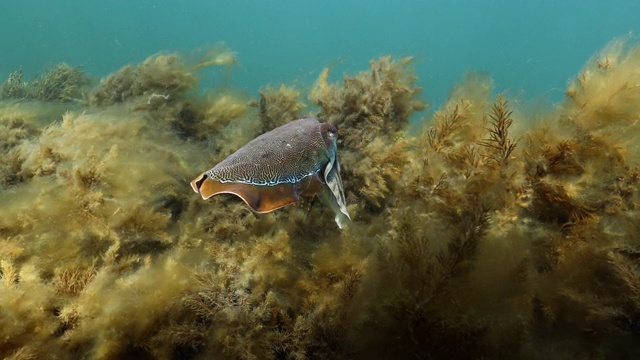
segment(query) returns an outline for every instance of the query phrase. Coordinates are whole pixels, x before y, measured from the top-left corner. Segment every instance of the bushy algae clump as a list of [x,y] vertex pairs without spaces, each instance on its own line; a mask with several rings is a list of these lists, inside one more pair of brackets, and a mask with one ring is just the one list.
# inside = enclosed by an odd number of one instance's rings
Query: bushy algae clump
[[261,125],[261,132],[263,133],[271,130],[286,123],[300,118],[302,114],[301,112],[306,106],[299,98],[301,93],[293,88],[282,85],[276,89],[270,86],[263,88],[259,93],[259,101],[254,105],[258,106]]
[[4,83],[0,92],[0,99],[37,100],[57,102],[81,102],[84,98],[84,92],[90,84],[90,80],[80,67],[72,67],[65,63],[60,63],[55,66],[45,73],[29,82],[23,80],[23,72],[22,68],[10,74],[8,78]]
[[384,201],[393,189],[394,184],[401,174],[403,166],[407,163],[406,150],[409,144],[403,140],[405,130],[412,114],[425,108],[426,104],[418,98],[422,89],[415,85],[416,78],[410,67],[411,57],[395,61],[388,56],[370,62],[370,71],[360,73],[354,77],[346,76],[341,84],[328,84],[328,67],[324,70],[310,92],[310,100],[321,109],[318,115],[319,120],[333,123],[338,127],[343,146],[340,153],[344,163],[346,187],[354,201],[362,199],[368,211],[379,211]]
[[0,186],[3,187],[16,184],[26,179],[20,171],[21,159],[21,154],[18,147],[26,140],[35,138],[42,132],[43,128],[51,123],[52,119],[61,117],[64,112],[71,108],[75,108],[75,106],[70,107],[66,104],[31,101],[27,102],[12,100],[2,100],[0,103],[0,150],[4,154],[0,158]]
[[[494,95],[490,77],[470,72],[452,90],[448,101],[422,122],[419,133],[411,133],[408,121],[425,108],[408,59],[384,57],[371,61],[369,70],[345,78],[341,84],[328,84],[326,70],[309,90],[309,103],[303,102],[299,91],[285,85],[265,88],[253,98],[228,89],[197,94],[197,72],[207,61],[189,65],[178,55],[156,55],[105,78],[80,109],[28,101],[0,103],[0,140],[5,155],[0,160],[0,356],[15,359],[43,358],[286,359],[453,358],[637,358],[640,277],[638,231],[640,75],[640,48],[616,40],[592,59],[568,89],[565,101],[555,108],[535,111],[518,108],[507,94]],[[232,195],[204,203],[187,184],[206,165],[222,159],[257,135],[307,112],[338,127],[342,141],[338,146],[352,222],[344,231],[334,226],[331,212],[313,199],[269,214],[255,215]]]

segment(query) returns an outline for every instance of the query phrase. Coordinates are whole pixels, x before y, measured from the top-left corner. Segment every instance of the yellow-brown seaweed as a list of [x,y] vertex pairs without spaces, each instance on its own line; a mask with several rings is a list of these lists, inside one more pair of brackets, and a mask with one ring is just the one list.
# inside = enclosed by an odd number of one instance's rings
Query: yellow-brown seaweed
[[23,72],[22,68],[10,74],[0,90],[0,99],[37,100],[53,102],[80,102],[84,101],[84,92],[90,84],[90,80],[80,67],[72,67],[65,63],[61,63],[56,65],[40,76],[29,82],[23,81]]
[[[109,76],[91,91],[90,103],[42,103],[22,95],[32,90],[16,87],[18,74],[11,77],[6,91],[24,101],[3,100],[0,109],[0,199],[0,357],[14,359],[49,358],[335,359],[404,358],[636,358],[640,311],[639,181],[640,47],[617,39],[591,60],[570,87],[561,106],[536,111],[524,109],[506,94],[495,96],[489,77],[469,72],[453,90],[445,105],[420,121],[421,131],[412,133],[409,122],[425,107],[408,59],[381,58],[371,62],[368,70],[329,85],[326,70],[309,91],[309,105],[290,87],[264,88],[259,100],[230,89],[198,95],[196,67],[186,65],[178,55],[158,55]],[[189,174],[225,157],[257,134],[299,115],[305,104],[321,121],[335,122],[344,141],[339,146],[352,225],[343,231],[328,226],[332,213],[312,200],[258,217],[237,201],[222,199],[215,207],[205,204],[188,189]]]

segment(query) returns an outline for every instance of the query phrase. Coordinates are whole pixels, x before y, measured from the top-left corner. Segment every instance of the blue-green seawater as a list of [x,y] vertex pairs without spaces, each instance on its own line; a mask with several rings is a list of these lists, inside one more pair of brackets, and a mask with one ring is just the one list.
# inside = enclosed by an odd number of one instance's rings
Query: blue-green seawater
[[206,71],[203,86],[229,85],[254,95],[261,86],[281,83],[296,84],[304,89],[311,84],[325,66],[332,67],[331,79],[337,80],[345,73],[353,73],[367,68],[369,59],[386,54],[397,56],[414,56],[419,81],[432,110],[444,101],[452,87],[468,69],[488,73],[494,78],[496,91],[553,101],[562,99],[567,81],[577,73],[586,60],[613,38],[633,34],[639,30],[640,1],[497,1],[356,0],[238,1],[135,0],[85,1],[16,1],[0,0],[0,75],[5,76],[22,66],[28,79],[61,61],[80,66],[97,79],[129,63],[138,63],[150,55],[162,51],[194,52],[222,41],[238,53],[240,63],[227,75],[214,68]]

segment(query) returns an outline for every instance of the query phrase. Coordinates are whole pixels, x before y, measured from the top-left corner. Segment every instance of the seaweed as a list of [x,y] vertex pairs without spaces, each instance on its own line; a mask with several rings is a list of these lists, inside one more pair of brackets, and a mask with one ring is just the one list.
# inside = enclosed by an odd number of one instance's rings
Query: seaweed
[[327,83],[329,68],[325,69],[311,90],[309,99],[322,110],[316,116],[322,121],[329,121],[338,127],[342,145],[341,154],[344,171],[345,187],[352,190],[347,192],[347,197],[362,203],[362,207],[374,211],[380,211],[387,196],[394,186],[400,171],[407,162],[403,149],[406,145],[395,141],[404,138],[404,131],[412,114],[425,108],[426,104],[417,98],[422,89],[415,85],[416,78],[410,67],[411,58],[405,58],[395,62],[389,56],[370,61],[370,71],[360,73],[353,77],[345,76],[342,85]]
[[[200,94],[195,90],[198,67],[238,62],[234,53],[208,55],[193,67],[179,55],[157,55],[112,74],[94,89],[89,104],[58,104],[28,100],[0,102],[0,182],[0,324],[0,356],[11,358],[155,358],[316,359],[407,358],[636,358],[640,302],[640,246],[637,239],[640,167],[638,147],[638,48],[616,40],[590,61],[568,90],[565,102],[551,109],[529,109],[504,93],[495,96],[490,77],[471,72],[454,86],[446,103],[430,115],[418,120],[418,112],[425,107],[408,60],[373,59],[368,70],[329,85],[326,69],[308,93],[319,119],[337,124],[340,132],[339,154],[353,221],[345,230],[330,226],[332,214],[312,199],[269,214],[254,214],[230,195],[204,202],[188,188],[188,180],[201,168],[226,156],[255,135],[301,115],[305,108],[298,89],[286,85],[263,88],[255,100],[231,88]],[[20,93],[21,73],[13,74],[7,92]]]
[[[100,85],[92,91],[89,102],[93,106],[106,107],[121,103],[134,111],[148,114],[159,124],[165,124],[183,139],[193,139],[197,141],[205,141],[212,145],[214,138],[224,138],[228,132],[235,137],[238,125],[234,123],[239,120],[244,127],[244,120],[250,119],[248,110],[250,102],[245,95],[237,91],[225,90],[207,93],[203,96],[197,96],[191,93],[196,86],[198,77],[197,71],[201,66],[190,65],[180,54],[156,54],[135,65],[128,65],[101,80]],[[214,142],[215,147],[212,152],[228,152],[225,147],[239,146],[239,141],[224,140]],[[239,140],[247,138],[243,136]]]
[[49,103],[31,101],[27,102],[21,101],[2,101],[0,104],[0,150],[6,155],[0,158],[0,186],[5,188],[15,186],[27,180],[21,173],[21,168],[25,159],[20,149],[25,144],[33,140],[39,136],[45,126],[59,118],[69,107],[64,104],[58,104],[54,106]]
[[634,281],[633,249],[638,245],[631,234],[637,231],[634,199],[637,199],[636,175],[637,169],[636,155],[630,139],[637,135],[633,120],[636,116],[627,111],[638,103],[632,100],[634,84],[637,80],[637,46],[626,50],[624,41],[615,40],[590,61],[567,91],[567,99],[556,115],[552,131],[548,124],[530,132],[525,158],[527,176],[532,185],[533,197],[528,213],[534,219],[552,224],[554,236],[534,243],[534,261],[539,264],[535,272],[545,276],[531,278],[536,294],[532,304],[534,336],[531,341],[536,344],[547,339],[543,332],[555,337],[549,350],[559,354],[577,354],[590,357],[599,354],[615,357],[637,356],[637,352],[629,346],[635,333],[633,326],[636,313],[632,298]]
[[96,274],[95,263],[87,267],[77,267],[61,269],[55,280],[56,284],[57,294],[78,295],[89,284]]
[[146,59],[141,63],[135,66],[128,65],[122,68],[117,72],[101,80],[100,85],[91,93],[90,104],[101,106],[106,106],[125,102],[131,99],[140,98],[148,105],[152,105],[166,101],[172,102],[183,98],[186,91],[194,87],[196,79],[192,71],[177,54],[157,54]]
[[22,66],[20,69],[9,74],[8,78],[3,84],[2,89],[0,93],[2,99],[28,99],[30,96],[30,90],[28,87],[28,82],[23,82],[23,75],[24,77]]
[[10,74],[8,79],[3,85],[0,94],[0,98],[5,99],[34,100],[38,100],[54,102],[82,102],[86,88],[90,85],[90,80],[80,67],[72,67],[65,63],[59,63],[45,73],[30,82],[26,82],[22,80],[23,76],[22,68]]
[[7,357],[7,359],[14,360],[32,360],[40,358],[42,353],[30,346],[24,346],[14,352],[14,353]]
[[487,157],[499,166],[504,165],[508,165],[511,156],[516,146],[517,142],[512,141],[509,137],[509,129],[513,122],[511,118],[512,113],[509,109],[507,100],[503,96],[499,96],[492,109],[492,113],[489,115],[490,119],[489,138],[478,142],[489,149]]
[[307,106],[299,100],[300,92],[295,89],[282,84],[279,88],[275,89],[268,86],[259,91],[259,101],[257,105],[259,109],[258,113],[262,127],[260,132],[264,133],[293,120],[300,118],[300,112]]
[[55,101],[64,102],[73,101],[78,102],[83,100],[83,91],[86,86],[90,84],[90,80],[79,67],[72,67],[64,63],[60,63],[39,78],[32,81],[30,85],[34,88],[32,98],[47,101]]
[[[219,42],[206,51],[203,56],[201,55],[197,63],[196,67],[199,68],[214,66],[232,66],[239,63],[238,54],[229,47],[225,43]],[[200,48],[197,53],[201,53],[204,51]]]
[[30,137],[33,133],[37,133],[36,127],[28,126],[21,118],[0,119],[0,142],[2,146],[0,149],[5,155],[0,160],[0,185],[5,187],[17,184],[22,180],[18,173],[20,171],[21,161],[20,157],[14,149],[26,139]]
[[[457,357],[467,354],[471,357],[482,352],[483,334],[488,325],[473,319],[454,303],[449,303],[445,300],[460,290],[460,283],[469,272],[477,254],[477,250],[487,230],[487,211],[480,208],[438,224],[444,228],[449,224],[458,224],[457,229],[446,239],[434,239],[429,235],[431,229],[414,222],[411,215],[413,210],[398,211],[398,223],[390,233],[379,238],[380,244],[375,254],[374,270],[368,275],[389,286],[384,289],[366,289],[362,291],[373,292],[376,300],[370,311],[374,316],[375,322],[366,322],[359,339],[364,343],[365,354],[379,354],[386,359],[395,356],[406,357],[413,354],[419,357],[440,357],[453,354]],[[365,279],[372,287],[372,280]],[[434,217],[431,222],[439,222]]]

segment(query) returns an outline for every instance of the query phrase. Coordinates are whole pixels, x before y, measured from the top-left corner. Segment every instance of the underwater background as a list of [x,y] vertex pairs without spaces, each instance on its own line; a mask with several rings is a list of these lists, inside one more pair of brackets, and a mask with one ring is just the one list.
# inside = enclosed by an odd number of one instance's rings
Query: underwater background
[[[640,357],[640,56],[638,2],[442,1],[152,2],[0,2],[0,174],[0,357],[10,359],[502,359],[631,359]],[[255,214],[236,196],[219,195],[204,202],[188,183],[258,135],[308,114],[338,126],[338,155],[351,222],[340,230],[329,207],[312,197],[268,214]]]
[[18,32],[19,36],[2,36],[0,43],[5,55],[0,58],[0,71],[7,73],[23,66],[26,76],[32,77],[47,67],[63,61],[82,68],[94,77],[105,76],[124,64],[140,62],[148,56],[161,51],[179,51],[189,54],[223,41],[239,54],[240,65],[227,77],[215,76],[216,69],[201,74],[215,84],[231,85],[252,94],[266,84],[288,83],[307,86],[316,79],[323,67],[331,66],[333,80],[339,79],[342,73],[359,71],[370,59],[386,54],[397,56],[413,56],[419,85],[425,88],[424,94],[431,104],[438,106],[446,100],[451,85],[470,69],[491,74],[499,90],[524,91],[528,99],[543,97],[556,101],[562,98],[566,83],[593,53],[613,38],[640,31],[636,14],[640,12],[640,2],[618,0],[610,2],[568,0],[560,2],[538,1],[434,1],[406,0],[401,2],[356,0],[300,1],[192,1],[187,4],[178,0],[105,1],[96,3],[77,0],[44,2],[29,0],[17,4],[4,0],[0,4],[0,31],[5,34]]

